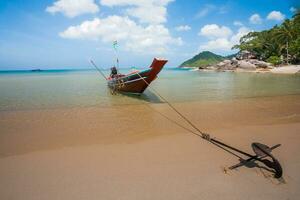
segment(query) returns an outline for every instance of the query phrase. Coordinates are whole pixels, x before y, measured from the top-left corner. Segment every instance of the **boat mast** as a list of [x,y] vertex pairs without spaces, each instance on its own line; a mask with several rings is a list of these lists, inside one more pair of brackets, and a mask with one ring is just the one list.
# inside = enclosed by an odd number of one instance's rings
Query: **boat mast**
[[117,49],[118,45],[118,41],[116,40],[113,42],[113,46],[115,54],[115,59],[116,63],[115,68],[116,66],[118,70],[119,66],[119,62]]

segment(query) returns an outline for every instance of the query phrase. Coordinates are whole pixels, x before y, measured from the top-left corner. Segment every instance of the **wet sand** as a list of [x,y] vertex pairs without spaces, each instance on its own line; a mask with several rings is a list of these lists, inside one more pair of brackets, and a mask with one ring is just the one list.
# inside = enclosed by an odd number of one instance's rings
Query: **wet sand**
[[299,190],[300,184],[300,158],[298,154],[300,150],[300,95],[240,99],[229,101],[175,103],[176,107],[204,131],[225,142],[252,153],[250,145],[254,142],[260,142],[271,146],[279,143],[283,145],[272,153],[283,165],[284,177],[280,180],[273,179],[271,173],[257,166],[242,167],[236,170],[225,173],[223,169],[239,162],[238,158],[212,145],[171,122],[167,118],[174,120],[181,125],[188,127],[181,119],[164,104],[125,105],[110,107],[94,107],[62,109],[16,111],[4,111],[0,113],[0,199],[166,199],[298,199],[300,194]]

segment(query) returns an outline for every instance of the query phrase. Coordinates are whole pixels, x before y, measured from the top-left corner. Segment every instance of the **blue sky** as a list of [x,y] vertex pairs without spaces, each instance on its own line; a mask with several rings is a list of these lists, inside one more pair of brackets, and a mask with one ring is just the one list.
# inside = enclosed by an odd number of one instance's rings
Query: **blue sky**
[[163,57],[169,60],[168,66],[175,66],[203,50],[207,50],[224,55],[235,53],[229,48],[236,43],[240,37],[250,31],[257,31],[270,28],[276,24],[281,23],[283,19],[292,17],[297,1],[287,0],[253,0],[249,1],[241,0],[218,1],[198,0],[42,0],[0,0],[0,69],[24,69],[39,68],[43,69],[60,68],[91,68],[87,60],[92,59],[102,67],[107,68],[113,64],[115,55],[112,46],[114,40],[118,40],[118,52],[121,67],[140,66],[148,66],[153,57]]

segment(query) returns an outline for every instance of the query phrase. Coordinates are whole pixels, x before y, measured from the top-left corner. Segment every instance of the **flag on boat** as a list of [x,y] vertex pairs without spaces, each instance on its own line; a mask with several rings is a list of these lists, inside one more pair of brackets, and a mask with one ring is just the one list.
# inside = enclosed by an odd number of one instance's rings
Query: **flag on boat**
[[116,51],[117,49],[117,47],[118,43],[116,39],[113,43],[113,47]]

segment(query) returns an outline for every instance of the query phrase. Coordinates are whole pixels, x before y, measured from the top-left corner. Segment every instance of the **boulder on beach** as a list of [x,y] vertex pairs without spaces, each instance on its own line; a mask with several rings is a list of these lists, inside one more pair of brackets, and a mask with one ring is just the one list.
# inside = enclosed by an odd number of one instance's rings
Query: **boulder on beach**
[[245,70],[256,70],[256,66],[253,64],[244,60],[240,60],[242,61],[238,61],[237,67]]
[[271,67],[271,64],[266,62],[255,59],[251,59],[247,61],[250,62],[250,63],[255,65],[257,69],[258,68],[267,68]]
[[233,65],[233,64],[231,60],[225,60],[217,64],[218,71],[219,70],[235,70],[233,69],[237,66]]
[[231,63],[234,65],[237,65],[238,63],[238,61],[235,57],[231,59]]

